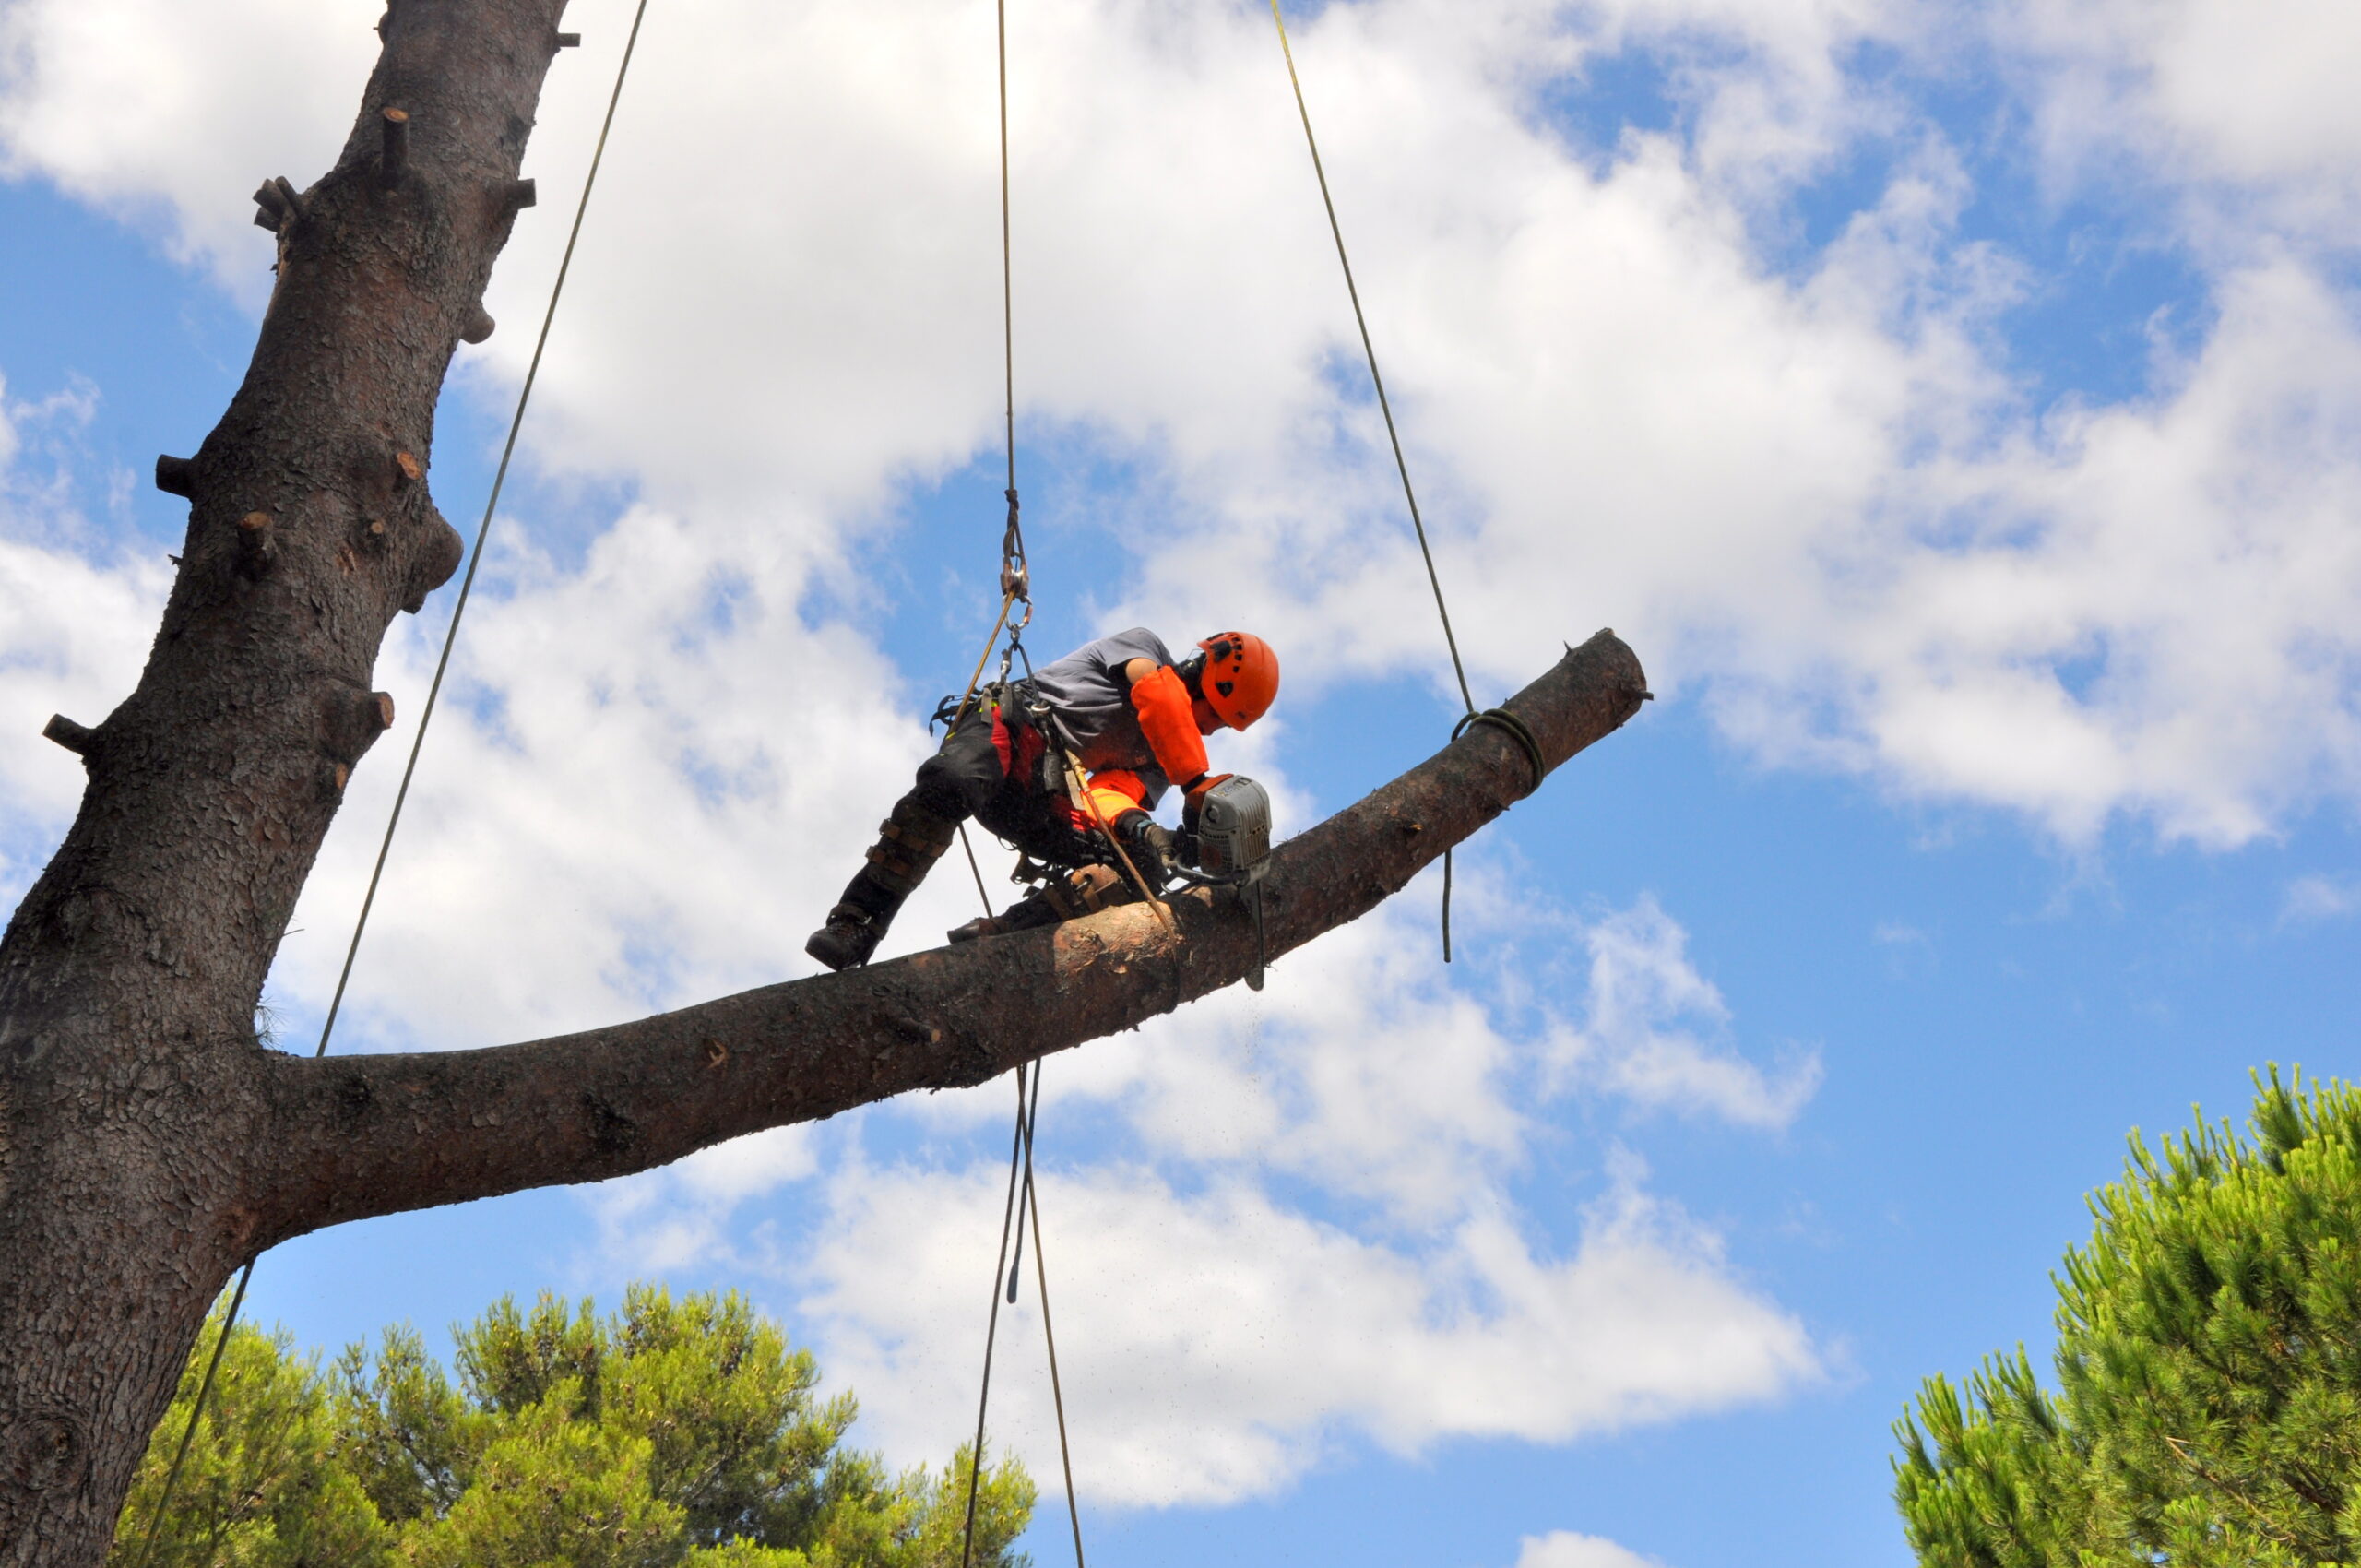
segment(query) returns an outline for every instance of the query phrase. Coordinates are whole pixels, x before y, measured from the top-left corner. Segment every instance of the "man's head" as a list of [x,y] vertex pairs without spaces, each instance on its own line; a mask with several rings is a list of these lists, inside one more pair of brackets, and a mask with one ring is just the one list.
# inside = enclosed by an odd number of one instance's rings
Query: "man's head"
[[1203,734],[1224,726],[1242,731],[1265,713],[1276,696],[1280,671],[1275,655],[1264,641],[1252,634],[1231,631],[1215,634],[1197,644],[1200,652],[1185,670],[1198,727]]

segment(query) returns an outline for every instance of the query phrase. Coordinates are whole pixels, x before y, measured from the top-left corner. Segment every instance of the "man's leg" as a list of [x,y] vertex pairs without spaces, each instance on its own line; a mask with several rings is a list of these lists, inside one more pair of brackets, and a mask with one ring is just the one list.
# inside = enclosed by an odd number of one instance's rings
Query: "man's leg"
[[1137,901],[1137,892],[1112,866],[1096,863],[1066,871],[1053,872],[1038,887],[993,917],[979,917],[948,932],[949,941],[959,943],[988,935],[1027,930],[1076,919],[1109,907]]
[[979,822],[999,837],[1044,864],[1068,869],[1107,861],[1111,856],[1104,838],[1094,830],[1075,827],[1062,793],[1054,793],[1027,779],[1012,778],[977,802],[974,814]]
[[1041,886],[996,916],[970,921],[947,933],[954,942],[1061,922],[1136,898],[1136,895],[1109,863],[1110,851],[1101,834],[1076,829],[1061,796],[1048,791],[1029,778],[1012,778],[979,803],[976,820],[997,836],[1056,872]]
[[822,929],[806,941],[806,953],[833,970],[865,965],[886,932],[899,909],[950,845],[959,824],[1004,781],[987,714],[972,713],[945,739],[938,754],[920,766],[915,787],[896,802],[866,856],[867,862],[850,882]]

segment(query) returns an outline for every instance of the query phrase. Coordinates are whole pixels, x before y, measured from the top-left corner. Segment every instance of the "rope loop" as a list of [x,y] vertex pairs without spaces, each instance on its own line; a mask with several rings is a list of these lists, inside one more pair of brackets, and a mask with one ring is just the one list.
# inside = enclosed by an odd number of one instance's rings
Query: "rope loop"
[[1451,737],[1454,742],[1475,726],[1489,726],[1506,732],[1522,750],[1532,769],[1532,782],[1522,798],[1528,798],[1536,791],[1546,778],[1548,770],[1540,745],[1529,728],[1519,717],[1506,708],[1495,708],[1466,713],[1454,725]]
[[1013,485],[1004,492],[1008,508],[1002,550],[1003,559],[1000,587],[1013,600],[1026,601],[1029,614],[1029,570],[1021,532],[1019,493]]

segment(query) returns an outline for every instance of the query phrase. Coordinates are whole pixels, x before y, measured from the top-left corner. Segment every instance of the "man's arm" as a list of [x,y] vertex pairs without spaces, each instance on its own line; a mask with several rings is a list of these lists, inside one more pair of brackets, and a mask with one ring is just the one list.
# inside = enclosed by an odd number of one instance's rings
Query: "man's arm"
[[1126,661],[1121,671],[1130,686],[1130,697],[1143,731],[1166,778],[1185,792],[1205,777],[1210,767],[1187,688],[1175,670],[1143,657]]

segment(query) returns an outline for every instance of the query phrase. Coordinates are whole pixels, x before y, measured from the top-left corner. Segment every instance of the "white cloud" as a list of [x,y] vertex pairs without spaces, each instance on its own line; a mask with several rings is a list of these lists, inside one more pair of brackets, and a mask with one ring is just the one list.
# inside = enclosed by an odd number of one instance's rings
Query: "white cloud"
[[2343,917],[2361,907],[2361,885],[2320,875],[2305,875],[2294,879],[2285,889],[2280,921],[2282,925],[2312,923]]
[[1525,1538],[1515,1568],[1664,1568],[1656,1560],[1643,1556],[1606,1538],[1558,1530],[1543,1537]]
[[2029,54],[2040,68],[2045,129],[2066,178],[2086,178],[2128,157],[2158,184],[2183,191],[2207,246],[2234,254],[2269,246],[2284,232],[2346,246],[2361,240],[2361,183],[2354,157],[2361,148],[2361,111],[2348,87],[2361,65],[2361,18],[2350,6],[2303,0],[2019,0],[2004,10],[2004,45]]
[[1591,980],[1583,1025],[1561,1035],[1557,1049],[1560,1070],[1572,1080],[1607,1088],[1642,1106],[1714,1114],[1737,1124],[1779,1129],[1789,1124],[1820,1086],[1821,1069],[1817,1051],[1794,1054],[1773,1074],[1712,1042],[1726,1032],[1729,1011],[1717,989],[1697,972],[1686,955],[1687,933],[1648,897],[1629,909],[1606,917],[1586,929]]
[[[1771,762],[1853,771],[1904,794],[2006,806],[2079,844],[2124,814],[2207,846],[2244,843],[2313,800],[2361,796],[2352,721],[2355,450],[2361,352],[2345,291],[2302,252],[2299,219],[2264,213],[2190,314],[2218,317],[2186,357],[2160,353],[2146,397],[2031,409],[1994,348],[2005,307],[2040,279],[1957,229],[1975,190],[1925,111],[1846,72],[1862,42],[1938,51],[1974,19],[1954,6],[1869,0],[1635,0],[1604,7],[1370,0],[1327,7],[1299,28],[1299,51],[1470,656],[1488,687],[1525,679],[1562,637],[1611,623],[1636,641],[1665,694],[1703,689],[1723,729]],[[772,604],[837,571],[848,540],[889,523],[897,493],[991,448],[999,380],[990,12],[964,0],[821,0],[795,11],[730,0],[653,19],[540,395],[530,456],[558,472],[616,474],[730,560],[760,555]],[[1258,6],[1053,0],[1013,18],[1019,371],[1045,589],[1089,593],[1166,624],[1252,618],[1282,643],[1302,692],[1343,675],[1432,671],[1438,644],[1352,356],[1355,347],[1266,19]],[[238,0],[199,30],[154,0],[12,0],[0,135],[13,164],[111,203],[162,202],[183,244],[250,272],[265,259],[237,199],[267,144],[301,175],[337,146],[369,42],[364,11]],[[2245,189],[2343,190],[2351,108],[2331,91],[2355,25],[2323,8],[2115,0],[2080,20],[2031,6],[2044,104],[2066,105],[2069,58],[2141,114],[2209,139],[2203,179]],[[1603,162],[1536,116],[1543,93],[1621,50],[1655,57],[1689,113],[1674,133],[1626,135]],[[531,160],[553,194],[577,179],[627,11],[620,0],[582,0],[587,48],[558,62]],[[1760,235],[1789,233],[1794,182],[1869,144],[1904,152],[1883,197],[1801,269],[1768,260]],[[564,231],[556,201],[523,225],[491,303],[512,325],[532,319]],[[1060,531],[1117,521],[1140,559],[1135,583],[1061,584]],[[1048,434],[1132,477],[1079,494],[1036,482]],[[490,394],[520,372],[530,333],[513,327],[465,359],[461,386]],[[2284,78],[2286,115],[2230,114],[2211,81]],[[1192,568],[1209,549],[1235,564],[1216,586]],[[184,113],[201,81],[230,108]]]
[[[1456,918],[1462,969],[1481,969],[1481,988],[1504,1000],[1489,1008],[1448,981],[1424,904],[1414,896],[1328,935],[1275,965],[1260,995],[1236,987],[1128,1033],[1050,1060],[1044,1122],[1121,1116],[1129,1155],[1212,1170],[1279,1171],[1359,1206],[1388,1228],[1418,1234],[1480,1207],[1524,1166],[1544,1087],[1751,1128],[1787,1126],[1818,1088],[1818,1057],[1803,1053],[1767,1072],[1733,1049],[1727,1006],[1687,960],[1685,932],[1650,897],[1586,923],[1553,914],[1548,898],[1522,885],[1508,897],[1470,899],[1464,885]],[[1006,1111],[998,1094],[930,1097],[906,1109],[927,1123],[970,1127],[999,1123]]]
[[[596,542],[579,570],[568,572],[511,546],[474,607],[409,802],[350,998],[350,1049],[372,1039],[436,1048],[559,1032],[813,970],[800,950],[924,749],[923,731],[884,660],[841,630],[809,625],[795,610],[803,577],[789,544],[716,540],[671,516],[640,507]],[[397,695],[399,722],[360,774],[294,921],[307,934],[285,946],[274,983],[294,995],[325,995],[373,858],[434,656],[430,626],[405,622],[378,678]],[[950,878],[936,878],[896,943],[929,946],[964,913]],[[504,519],[512,540],[528,520]]]
[[[1591,1210],[1569,1255],[1539,1250],[1501,1213],[1476,1214],[1421,1248],[1397,1251],[1284,1209],[1251,1185],[1225,1180],[1185,1193],[1148,1171],[1107,1166],[1078,1179],[1048,1174],[1041,1196],[1066,1402],[1080,1429],[1075,1485],[1094,1501],[1119,1505],[1226,1503],[1280,1491],[1337,1440],[1358,1435],[1406,1455],[1459,1436],[1553,1442],[1774,1396],[1819,1375],[1819,1358],[1801,1324],[1731,1278],[1715,1240],[1669,1205],[1622,1183]],[[896,1452],[940,1452],[956,1441],[977,1372],[973,1334],[943,1332],[980,1313],[1002,1200],[1002,1174],[984,1166],[960,1173],[890,1169],[843,1182],[812,1265],[815,1288],[803,1303],[828,1368],[863,1394],[864,1427]],[[1046,1457],[1052,1443],[1046,1381],[1025,1369],[995,1382],[996,1431],[1023,1452]],[[1022,1307],[1003,1315],[1002,1345],[1022,1370],[1037,1331],[1029,1271]]]
[[[1040,1182],[1068,1400],[1086,1423],[1077,1482],[1097,1502],[1133,1505],[1225,1503],[1281,1491],[1341,1442],[1363,1439],[1406,1454],[1468,1436],[1552,1443],[1776,1396],[1819,1377],[1821,1359],[1808,1332],[1725,1260],[1722,1237],[1647,1192],[1637,1157],[1610,1150],[1605,1189],[1561,1246],[1522,1205],[1515,1181],[1536,1137],[1545,1037],[1519,1035],[1446,987],[1424,922],[1383,909],[1281,962],[1260,997],[1238,989],[1045,1064]],[[813,1145],[734,1163],[719,1181],[681,1167],[609,1185],[595,1198],[607,1276],[723,1261],[765,1273],[789,1293],[831,1373],[862,1395],[867,1437],[900,1457],[938,1452],[955,1439],[1003,1193],[1010,1089],[1005,1080],[973,1091],[903,1099],[860,1114],[815,1165],[825,1202],[809,1240],[779,1243],[771,1194],[813,1197]],[[1651,902],[1589,928],[1556,921],[1527,898],[1500,962],[1589,980],[1593,1015],[1644,1015],[1626,963],[1606,976],[1553,962],[1536,932],[1641,942],[1659,989],[1688,974],[1682,1005],[1720,1004],[1680,956],[1681,932]],[[1790,1116],[1811,1085],[1792,1076],[1773,1087],[1726,1051],[1675,1076],[1594,1074],[1585,1089],[1749,1124]],[[1002,1328],[1010,1367],[995,1386],[996,1430],[1050,1477],[1047,1394],[1033,1384],[1030,1304]],[[1462,912],[1470,947],[1498,948],[1511,923],[1479,898]],[[876,1162],[864,1150],[915,1131],[927,1156]]]
[[[927,743],[898,671],[856,630],[810,610],[820,583],[864,611],[876,590],[843,575],[848,542],[891,522],[897,494],[990,445],[999,380],[988,10],[946,0],[824,0],[793,12],[727,0],[654,18],[528,429],[533,458],[557,477],[619,476],[640,497],[573,562],[523,541],[564,531],[565,517],[504,517],[349,1002],[348,1044],[458,1045],[552,1032],[809,970],[799,946]],[[1592,37],[1555,6],[1331,6],[1298,38],[1328,146],[1481,673],[1525,676],[1565,634],[1610,619],[1669,650],[1662,689],[1738,667],[1792,687],[1857,669],[1831,647],[1872,611],[1822,614],[1824,564],[1860,551],[1904,448],[1995,394],[1970,327],[2008,278],[1946,247],[1960,177],[1936,148],[1809,285],[1766,277],[1747,236],[1763,194],[1826,155],[1857,119],[1831,55],[1879,22],[1874,6],[1633,5]],[[1817,1081],[1809,1063],[1767,1074],[1729,1047],[1725,1007],[1651,905],[1525,939],[1582,945],[1587,997],[1538,997],[1525,1025],[1449,987],[1424,921],[1386,910],[1279,964],[1263,998],[1232,993],[1053,1065],[1049,1115],[1109,1105],[1127,1146],[1047,1170],[1043,1193],[1093,1438],[1091,1495],[1141,1503],[1264,1496],[1347,1439],[1411,1452],[1465,1436],[1553,1442],[1775,1396],[1818,1375],[1810,1336],[1722,1256],[1722,1240],[1621,1170],[1571,1237],[1546,1237],[1513,1195],[1541,1117],[1536,1070],[1554,1038],[1580,1091],[1755,1126],[1786,1125]],[[1257,618],[1287,649],[1293,689],[1424,663],[1432,641],[1367,410],[1332,374],[1348,332],[1266,18],[1253,7],[1062,0],[1016,17],[1020,376],[1033,426],[1135,467],[1137,485],[1029,506],[1046,591],[1061,531],[1133,517],[1154,624]],[[868,1166],[795,1133],[730,1146],[596,1197],[607,1246],[639,1268],[784,1266],[876,1427],[907,1453],[937,1453],[972,1376],[970,1324],[996,1176],[964,1164]],[[1,137],[16,163],[113,204],[165,202],[179,244],[234,274],[264,259],[227,170],[314,173],[339,138],[360,68],[297,29],[279,31],[339,101],[283,95],[271,123],[161,150],[156,124],[108,125],[97,38],[147,16],[132,0],[85,0],[101,23],[18,0]],[[1599,171],[1527,113],[1532,89],[1583,50],[1681,39],[1714,148],[1634,137]],[[380,666],[402,720],[360,772],[273,980],[289,996],[326,995],[432,665],[432,621],[399,623]],[[530,165],[553,197],[576,178],[625,8],[582,0],[586,50],[559,61]],[[490,303],[509,327],[462,364],[463,392],[493,394],[518,373],[564,226],[557,199],[524,224]],[[239,51],[268,7],[236,0],[199,36],[132,62],[237,92],[287,65]],[[817,1252],[779,1265],[755,1206],[799,1187],[828,1195]],[[1236,552],[1231,598],[1185,602],[1155,530]],[[956,876],[943,876],[905,916],[895,944],[922,946],[970,911]],[[957,1129],[1006,1108],[981,1092],[877,1113]],[[1038,1451],[1040,1403],[1014,1379],[1009,1429]],[[1284,787],[1286,742],[1275,725],[1243,752]]]
[[[2361,342],[2343,271],[2359,196],[2349,10],[2180,0],[2012,6],[2061,178],[2109,189],[2129,160],[2204,268],[2193,341],[2162,332],[2140,396],[2035,408],[2008,365],[2006,309],[2044,280],[1960,232],[1979,192],[1939,125],[1845,66],[1864,40],[1924,48],[1961,9],[1868,0],[1370,0],[1325,6],[1297,36],[1336,189],[1476,677],[1497,690],[1600,623],[1632,638],[1667,698],[1702,691],[1721,731],[1769,763],[1849,772],[1901,795],[1994,803],[2082,843],[2126,813],[2202,846],[2245,843],[2320,798],[2361,799],[2353,605],[2361,595]],[[641,498],[569,564],[512,541],[567,518],[507,518],[356,982],[351,1040],[448,1045],[550,1032],[807,970],[799,945],[925,742],[901,675],[859,629],[811,612],[815,584],[867,613],[882,590],[845,572],[850,544],[894,525],[899,496],[992,448],[1000,384],[989,8],[967,0],[715,0],[655,13],[540,390],[527,456],[557,478],[617,477]],[[1526,939],[1580,949],[1582,987],[1510,1020],[1442,982],[1423,921],[1388,910],[1281,963],[1264,998],[1229,994],[1051,1067],[1050,1116],[1106,1106],[1129,1147],[1050,1169],[1044,1186],[1091,1496],[1142,1503],[1265,1495],[1351,1439],[1410,1453],[1467,1436],[1552,1442],[1776,1396],[1817,1374],[1810,1336],[1723,1255],[1722,1240],[1622,1171],[1571,1239],[1539,1236],[1514,1185],[1548,1109],[1535,1070],[1548,1054],[1565,1090],[1764,1129],[1790,1125],[1819,1082],[1811,1054],[1767,1069],[1730,1045],[1728,1007],[1662,909],[1650,902]],[[1257,6],[1048,0],[1014,14],[1018,362],[1042,587],[1168,625],[1252,620],[1282,644],[1294,690],[1439,669],[1422,574],[1407,542],[1266,18]],[[132,217],[251,301],[269,258],[243,196],[266,173],[308,182],[336,154],[372,52],[375,0],[0,0],[0,166]],[[754,1255],[753,1206],[796,1186],[827,1195],[818,1253],[790,1280],[891,1442],[939,1455],[972,1387],[972,1334],[997,1172],[840,1159],[799,1131],[732,1144],[598,1197],[609,1246],[647,1268]],[[0,488],[0,785],[12,821],[62,825],[79,771],[33,733],[52,707],[94,720],[129,687],[167,581],[159,561],[117,556],[18,455]],[[625,0],[579,0],[530,158],[546,195],[492,284],[503,333],[462,359],[461,395],[501,398],[518,377],[625,20]],[[403,621],[383,662],[404,721],[359,776],[275,983],[324,996],[424,687],[433,626]],[[1684,113],[1673,131],[1577,148],[1536,106],[1619,50],[1655,55]],[[1818,256],[1774,261],[1798,184],[1867,145],[1901,154],[1890,186]],[[1061,580],[1060,539],[1118,527],[1138,566],[1132,582]],[[1624,1548],[1565,1532],[1527,1541],[1519,1568],[1633,1568]],[[896,944],[920,945],[970,911],[945,876],[907,915]],[[1077,492],[1043,480],[1046,439],[1133,477]],[[979,1093],[883,1112],[957,1129],[1006,1110]],[[1038,1384],[1009,1380],[1009,1431],[1047,1453]],[[2289,889],[2291,920],[2342,913],[2350,890],[2319,878]],[[1246,753],[1284,783],[1276,725]],[[0,462],[41,416],[0,417]]]
[[337,155],[376,51],[377,0],[241,0],[233,6],[191,6],[176,0],[9,0],[0,6],[0,175],[41,174],[101,208],[158,229],[175,256],[202,263],[250,304],[267,292],[268,244],[253,227],[249,195],[267,177],[283,174],[306,186]]
[[724,1261],[753,1267],[760,1259],[749,1257],[746,1240],[733,1230],[730,1221],[742,1202],[813,1177],[820,1169],[815,1130],[804,1123],[757,1132],[698,1151],[653,1174],[607,1182],[589,1190],[586,1197],[610,1252],[628,1254],[631,1273],[659,1275],[689,1265]]
[[94,727],[128,694],[145,659],[170,580],[161,555],[136,554],[101,540],[79,510],[67,469],[35,472],[41,449],[87,421],[93,410],[88,393],[68,393],[35,404],[11,403],[0,379],[0,899],[13,906],[68,825],[81,796],[85,774],[77,758],[41,736],[53,712]]

